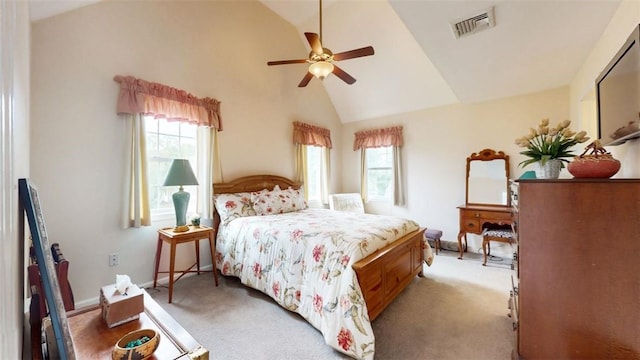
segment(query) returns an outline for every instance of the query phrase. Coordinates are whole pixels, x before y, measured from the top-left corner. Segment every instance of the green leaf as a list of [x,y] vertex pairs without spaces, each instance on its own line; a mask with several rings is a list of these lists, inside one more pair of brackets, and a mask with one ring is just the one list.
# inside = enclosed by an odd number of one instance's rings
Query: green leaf
[[355,325],[359,332],[365,335],[368,335],[365,329],[361,320],[358,316],[353,316],[352,318]]

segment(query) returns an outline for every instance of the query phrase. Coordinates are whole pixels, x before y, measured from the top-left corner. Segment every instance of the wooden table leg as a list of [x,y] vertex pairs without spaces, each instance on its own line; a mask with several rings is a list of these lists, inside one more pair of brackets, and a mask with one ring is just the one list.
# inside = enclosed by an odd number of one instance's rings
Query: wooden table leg
[[216,249],[214,235],[213,237],[213,232],[214,231],[210,232],[208,238],[210,246],[211,259],[212,263],[212,271],[214,276],[216,288],[218,285],[218,281],[217,268],[215,260],[215,253]]
[[158,236],[156,254],[155,258],[154,279],[154,283],[153,288],[156,288],[157,284],[157,280],[161,255],[162,247],[162,242],[163,242],[160,235]]
[[457,240],[458,240],[458,243],[459,255],[458,259],[463,259],[463,254],[465,249],[462,245],[462,237],[465,236],[465,244],[466,242],[466,233],[461,231],[462,232],[459,232]]
[[173,239],[171,240],[170,257],[169,281],[169,298],[168,303],[172,303],[172,297],[174,278],[175,263],[176,241]]
[[195,242],[196,260],[197,271],[197,275],[200,275],[200,265],[199,248],[199,244],[200,240],[196,240],[193,242]]

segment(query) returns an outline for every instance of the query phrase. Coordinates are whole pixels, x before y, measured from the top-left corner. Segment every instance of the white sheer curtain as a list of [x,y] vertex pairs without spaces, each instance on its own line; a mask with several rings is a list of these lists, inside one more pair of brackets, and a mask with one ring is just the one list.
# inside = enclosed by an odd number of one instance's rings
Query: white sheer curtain
[[123,213],[125,217],[123,224],[125,228],[132,227],[151,226],[151,221],[147,172],[145,134],[145,122],[142,114],[125,114],[124,116],[126,123],[129,148],[128,155],[125,161],[126,176],[125,187],[126,201],[124,202],[127,206]]
[[197,204],[197,213],[203,218],[208,218],[212,217],[214,207],[213,200],[213,183],[223,182],[222,170],[219,152],[219,146],[217,137],[219,132],[214,128],[199,127],[197,132],[198,140],[198,162],[197,166],[198,170],[197,178],[201,185],[199,189]]
[[401,150],[400,146],[393,146],[393,154],[394,164],[393,168],[394,176],[394,205],[399,206],[405,206],[405,200],[403,184],[403,178]]

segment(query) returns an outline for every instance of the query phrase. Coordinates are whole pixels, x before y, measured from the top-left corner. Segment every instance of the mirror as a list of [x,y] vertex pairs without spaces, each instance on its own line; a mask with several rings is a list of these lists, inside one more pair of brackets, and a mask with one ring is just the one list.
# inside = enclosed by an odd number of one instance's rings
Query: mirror
[[491,149],[484,149],[478,153],[474,153],[467,158],[466,177],[466,203],[480,205],[501,205],[510,206],[510,197],[508,192],[509,186],[508,182],[509,176],[509,156],[501,151],[497,152]]

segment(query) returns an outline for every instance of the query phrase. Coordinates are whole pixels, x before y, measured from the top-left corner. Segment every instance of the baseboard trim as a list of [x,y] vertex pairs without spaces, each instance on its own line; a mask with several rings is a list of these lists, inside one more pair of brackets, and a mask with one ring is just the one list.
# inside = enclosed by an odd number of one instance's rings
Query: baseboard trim
[[[75,305],[76,309],[77,309],[89,306],[97,305],[99,302],[99,296],[95,297],[76,302]],[[165,276],[158,279],[158,285],[163,285],[168,286],[169,276]],[[153,280],[140,284],[136,284],[141,288],[147,289],[153,287]],[[209,271],[212,269],[212,265],[208,265],[206,266],[202,266],[200,270]],[[185,278],[191,276],[198,275],[195,273],[188,273],[184,275]],[[174,278],[178,278],[179,274],[174,274]]]

